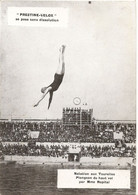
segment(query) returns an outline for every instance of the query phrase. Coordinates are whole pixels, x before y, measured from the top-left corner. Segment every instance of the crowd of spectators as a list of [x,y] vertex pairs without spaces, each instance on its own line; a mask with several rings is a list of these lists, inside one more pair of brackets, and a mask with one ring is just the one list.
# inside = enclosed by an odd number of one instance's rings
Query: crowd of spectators
[[30,146],[14,144],[15,145],[2,145],[1,143],[0,147],[0,151],[1,149],[3,155],[13,155],[30,156],[40,156],[57,157],[63,157],[67,154],[68,148],[68,146],[52,145],[51,146],[45,145],[47,146],[42,145],[38,146],[39,145],[34,145]]
[[98,146],[94,145],[96,146],[90,146],[84,147],[84,145],[81,149],[81,156],[84,157],[84,156],[87,157],[133,157],[134,159],[136,152],[136,148],[135,146],[131,146],[130,148],[130,146],[120,147],[120,148],[113,146]]
[[79,125],[80,123],[80,119],[81,109],[79,108],[74,108],[76,109],[70,108],[72,109],[68,108],[65,108],[67,109],[63,109],[63,124],[69,124],[69,123],[73,125],[74,124],[75,126],[75,124]]
[[28,141],[28,128],[27,124],[19,122],[0,122],[0,137],[2,141],[13,141],[17,142],[20,141],[24,141],[22,142]]
[[92,109],[86,110],[84,110],[80,108],[64,108],[63,111],[63,124],[65,125],[69,124],[76,125],[80,125],[81,123],[84,124],[91,124],[91,119]]
[[[46,145],[35,145],[31,146],[21,145],[14,144],[16,145],[2,145],[1,143],[0,148],[0,150],[3,155],[12,155],[31,156],[38,156],[57,157],[63,157],[68,156],[69,148],[69,146],[65,145],[50,145],[52,146]],[[89,145],[91,146],[81,146],[80,149],[80,156],[83,157],[94,157],[98,158],[103,157],[133,157],[134,159],[136,152],[136,147],[134,146],[127,146],[119,148],[112,146],[106,145],[108,146],[99,146],[95,145],[93,146]]]
[[[115,143],[114,133],[116,132],[120,133],[121,131],[123,134],[122,140],[126,143],[135,143],[136,139],[136,124],[127,124],[108,122],[101,122],[94,123],[91,125],[62,125],[62,121],[50,122],[35,122],[21,121],[23,122],[15,121],[3,121],[5,122],[0,122],[0,135],[1,141],[22,142],[27,142],[33,139],[36,141],[41,142],[73,142],[106,143]],[[40,136],[33,138],[30,135],[30,131],[38,131]]]

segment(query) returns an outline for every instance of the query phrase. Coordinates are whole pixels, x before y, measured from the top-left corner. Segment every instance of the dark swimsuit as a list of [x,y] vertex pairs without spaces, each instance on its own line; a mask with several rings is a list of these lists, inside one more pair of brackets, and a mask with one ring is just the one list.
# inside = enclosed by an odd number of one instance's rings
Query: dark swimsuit
[[57,90],[59,87],[63,79],[64,74],[61,75],[56,73],[54,76],[54,80],[53,83],[48,86],[48,87],[52,87],[52,88],[49,93],[50,93],[49,103],[48,108],[48,110],[52,101],[53,93],[53,92]]
[[64,74],[61,75],[56,73],[54,76],[54,80],[52,84],[50,86],[52,87],[52,91],[56,91],[59,87],[63,79]]

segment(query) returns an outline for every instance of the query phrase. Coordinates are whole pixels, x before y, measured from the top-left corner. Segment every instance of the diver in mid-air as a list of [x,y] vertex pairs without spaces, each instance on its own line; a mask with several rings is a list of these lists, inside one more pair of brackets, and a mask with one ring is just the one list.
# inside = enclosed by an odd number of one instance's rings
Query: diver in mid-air
[[59,51],[60,51],[59,59],[59,63],[58,68],[54,76],[54,81],[49,86],[45,87],[42,88],[41,91],[43,94],[41,98],[34,106],[35,107],[39,105],[39,104],[45,97],[48,93],[50,94],[48,108],[48,110],[52,101],[53,96],[53,92],[57,90],[62,82],[65,71],[64,53],[65,51],[65,45],[62,45]]

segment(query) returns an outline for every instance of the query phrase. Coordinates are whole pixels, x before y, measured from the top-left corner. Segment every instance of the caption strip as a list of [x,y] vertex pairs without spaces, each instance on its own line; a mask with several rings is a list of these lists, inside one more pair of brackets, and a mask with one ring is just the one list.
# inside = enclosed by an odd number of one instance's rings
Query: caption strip
[[34,26],[53,27],[67,27],[68,23],[68,9],[66,8],[53,8],[31,7],[9,7],[8,10],[8,25],[21,26]]
[[99,188],[122,189],[130,189],[130,170],[91,170],[79,169],[75,170],[63,169],[59,169],[58,172],[58,178],[57,187],[60,188]]

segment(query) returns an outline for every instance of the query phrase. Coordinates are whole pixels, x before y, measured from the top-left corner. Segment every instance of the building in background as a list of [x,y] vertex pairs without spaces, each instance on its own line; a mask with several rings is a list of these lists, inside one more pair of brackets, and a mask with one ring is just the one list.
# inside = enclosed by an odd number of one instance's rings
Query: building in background
[[92,125],[92,121],[93,109],[83,109],[80,107],[78,108],[63,108],[63,112],[62,116],[63,122],[63,126],[69,126],[76,125],[80,127],[81,128],[83,126],[90,126]]

